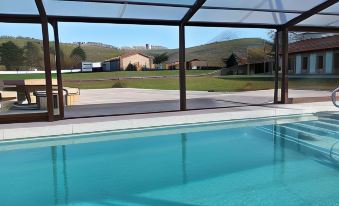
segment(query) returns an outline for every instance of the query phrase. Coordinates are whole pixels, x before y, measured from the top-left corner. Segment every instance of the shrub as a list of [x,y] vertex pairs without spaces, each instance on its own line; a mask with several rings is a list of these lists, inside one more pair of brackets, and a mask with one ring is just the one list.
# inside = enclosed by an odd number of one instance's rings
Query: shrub
[[118,81],[114,83],[112,87],[113,88],[125,88],[126,86],[126,84],[120,81]]
[[137,71],[137,69],[136,65],[129,63],[127,67],[126,66],[126,71]]

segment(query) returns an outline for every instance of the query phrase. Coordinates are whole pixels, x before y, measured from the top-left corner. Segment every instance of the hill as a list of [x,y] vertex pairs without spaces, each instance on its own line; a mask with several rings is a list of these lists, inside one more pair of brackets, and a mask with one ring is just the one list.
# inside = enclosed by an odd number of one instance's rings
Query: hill
[[[186,50],[186,58],[188,61],[194,59],[207,60],[210,66],[224,66],[223,59],[228,58],[232,53],[236,53],[239,57],[243,58],[247,58],[248,54],[248,50],[253,51],[262,55],[264,54],[264,47],[266,47],[265,50],[266,53],[271,50],[271,44],[262,39],[256,38],[245,38],[241,39],[238,39],[221,42],[219,42],[188,48]],[[144,52],[152,56],[162,53],[167,52],[169,59],[168,61],[171,62],[178,61],[179,57],[179,52],[177,48],[172,50],[168,50],[148,51]]]
[[[87,60],[90,61],[101,61],[117,56],[121,54],[121,50],[113,48],[108,48],[103,46],[95,45],[87,45],[85,44],[80,46],[85,50],[87,56]],[[1,38],[0,36],[0,44],[4,43],[5,42],[10,41],[14,42],[17,46],[22,47],[29,41],[37,43],[41,45],[42,48],[42,41],[38,39],[23,37],[6,37],[2,36]],[[77,44],[65,43],[61,43],[60,46],[65,56],[69,56],[74,48],[78,46]],[[50,42],[50,46],[54,48],[54,42]]]
[[[240,58],[244,58],[246,59],[249,55],[249,50],[255,50],[256,55],[264,55],[264,46],[266,53],[271,49],[271,45],[262,39],[256,38],[245,38],[243,39],[238,39],[202,45],[189,48],[186,49],[186,58],[188,61],[193,59],[197,59],[204,60],[208,61],[209,66],[224,66],[223,59],[228,58],[232,52],[237,54]],[[116,48],[110,48],[98,45],[87,45],[85,44],[81,46],[85,51],[87,55],[87,61],[102,61],[122,54],[126,52]],[[168,54],[169,58],[168,62],[173,62],[178,61],[179,57],[178,49],[168,49],[164,50],[147,50],[139,51],[152,56],[164,53]],[[23,37],[6,37],[2,36],[4,37],[0,37],[0,44],[9,41],[13,42],[20,47],[22,47],[29,41],[34,42],[42,46],[42,41],[38,39],[29,38]],[[69,56],[74,48],[77,47],[77,44],[61,43],[61,48],[64,56]],[[51,41],[51,47],[54,47],[54,43]]]

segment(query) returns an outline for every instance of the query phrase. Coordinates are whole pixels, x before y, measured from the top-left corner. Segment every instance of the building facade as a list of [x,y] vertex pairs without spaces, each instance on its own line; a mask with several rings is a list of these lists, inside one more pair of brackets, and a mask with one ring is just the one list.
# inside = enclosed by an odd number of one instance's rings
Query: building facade
[[288,65],[289,73],[294,74],[339,74],[339,35],[330,36],[321,38],[303,40],[292,43],[289,46],[289,60]]
[[154,69],[153,58],[149,56],[139,53],[134,53],[132,54],[128,54],[120,56],[107,60],[102,63],[103,70],[106,71],[123,71],[128,70],[129,67],[133,66],[136,70],[140,71],[141,70],[149,70]]
[[204,60],[194,59],[192,60],[191,60],[186,63],[187,65],[186,64],[186,69],[191,70],[206,69],[208,68],[208,62]]

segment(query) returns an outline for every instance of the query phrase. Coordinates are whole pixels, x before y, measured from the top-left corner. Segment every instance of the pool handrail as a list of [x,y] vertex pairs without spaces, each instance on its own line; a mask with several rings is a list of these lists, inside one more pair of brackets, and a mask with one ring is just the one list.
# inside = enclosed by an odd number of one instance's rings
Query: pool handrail
[[335,106],[339,108],[339,105],[336,100],[337,98],[336,97],[336,93],[339,92],[339,87],[335,89],[332,93],[332,101],[334,105]]

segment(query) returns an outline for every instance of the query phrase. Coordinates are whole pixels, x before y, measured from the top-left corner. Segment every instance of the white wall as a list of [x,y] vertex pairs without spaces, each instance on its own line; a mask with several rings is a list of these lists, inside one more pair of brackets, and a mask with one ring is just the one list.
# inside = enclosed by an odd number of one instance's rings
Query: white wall
[[296,56],[296,74],[301,74],[301,56],[302,55],[298,54]]
[[311,74],[315,74],[316,72],[316,64],[317,54],[315,53],[311,53],[309,59],[310,57],[309,64],[310,64],[309,67],[309,73]]
[[333,51],[326,51],[325,56],[325,73],[327,74],[331,74],[333,71]]

